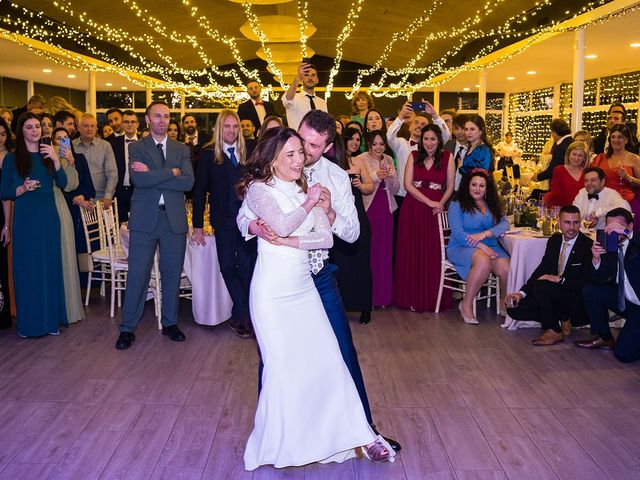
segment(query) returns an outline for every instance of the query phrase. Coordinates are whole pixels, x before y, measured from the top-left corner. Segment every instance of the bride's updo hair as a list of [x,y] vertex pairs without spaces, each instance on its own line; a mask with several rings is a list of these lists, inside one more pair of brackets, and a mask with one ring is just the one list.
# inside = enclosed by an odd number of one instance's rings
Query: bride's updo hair
[[[253,181],[268,182],[273,178],[274,174],[273,164],[288,140],[294,137],[299,139],[302,145],[305,145],[302,138],[294,129],[283,127],[278,127],[267,130],[259,140],[252,154],[243,167],[243,172],[241,175],[241,179],[236,186],[236,191],[239,197],[243,198],[248,187]],[[303,174],[296,182],[300,186],[302,191],[307,192],[307,183]]]

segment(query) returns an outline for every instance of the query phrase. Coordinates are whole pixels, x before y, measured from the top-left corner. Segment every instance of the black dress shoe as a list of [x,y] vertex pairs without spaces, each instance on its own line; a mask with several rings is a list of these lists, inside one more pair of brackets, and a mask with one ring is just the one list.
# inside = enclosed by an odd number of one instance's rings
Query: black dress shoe
[[177,342],[181,342],[186,340],[186,337],[182,331],[175,325],[170,326],[162,328],[162,334],[169,337],[170,340]]
[[230,327],[238,337],[243,338],[249,338],[253,337],[253,332],[241,324],[236,325],[229,323]]
[[384,438],[384,440],[388,442],[391,447],[395,452],[399,452],[402,448],[400,444],[395,440],[381,435],[378,431],[375,425],[376,424],[371,424],[371,426],[375,434],[380,435]]
[[363,311],[360,316],[359,321],[359,323],[363,324],[367,324],[370,322],[371,318],[371,311],[369,310],[367,311]]
[[132,344],[135,340],[135,334],[132,332],[121,332],[117,341],[114,347],[119,350],[125,350],[131,347]]

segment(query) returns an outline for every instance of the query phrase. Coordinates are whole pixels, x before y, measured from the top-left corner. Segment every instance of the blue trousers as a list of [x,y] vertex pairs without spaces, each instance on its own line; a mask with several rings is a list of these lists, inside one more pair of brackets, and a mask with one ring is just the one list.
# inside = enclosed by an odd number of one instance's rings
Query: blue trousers
[[613,311],[625,318],[626,322],[619,334],[613,351],[616,358],[623,362],[631,362],[640,359],[640,306],[634,304],[627,300],[625,310],[621,312],[617,306],[617,295],[618,289],[617,285],[607,285],[589,284],[583,290],[583,295],[591,326],[591,333],[605,339],[611,339],[612,335],[608,322],[608,310]]
[[[335,276],[338,269],[335,265],[325,261],[325,265],[317,275],[311,275],[322,301],[324,308],[337,339],[343,359],[352,377],[361,400],[368,423],[373,423],[370,406],[366,392],[362,375],[347,316],[342,303]],[[263,364],[260,360],[259,369],[259,390],[261,387]]]

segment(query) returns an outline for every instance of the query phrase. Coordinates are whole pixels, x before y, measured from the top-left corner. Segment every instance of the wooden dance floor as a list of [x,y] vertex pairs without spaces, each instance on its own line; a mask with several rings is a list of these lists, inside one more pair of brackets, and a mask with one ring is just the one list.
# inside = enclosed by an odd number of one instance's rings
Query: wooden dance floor
[[[109,319],[107,301],[93,298],[86,320],[55,337],[21,340],[12,331],[0,333],[0,479],[115,479],[308,479],[518,479],[640,479],[640,365],[619,364],[608,351],[579,351],[569,342],[546,349],[529,345],[536,330],[504,331],[493,313],[481,311],[479,327],[465,326],[454,310],[438,315],[421,315],[392,309],[374,312],[371,325],[351,323],[378,429],[402,442],[403,449],[394,464],[374,465],[365,460],[278,470],[266,466],[252,473],[243,471],[243,447],[250,431],[256,400],[257,355],[254,341],[237,338],[227,326],[204,327],[193,324],[188,302],[181,305],[182,327],[188,337],[186,343],[173,343],[157,332],[149,303],[134,346],[124,353],[114,349],[119,318]],[[571,341],[589,333],[575,330]]]

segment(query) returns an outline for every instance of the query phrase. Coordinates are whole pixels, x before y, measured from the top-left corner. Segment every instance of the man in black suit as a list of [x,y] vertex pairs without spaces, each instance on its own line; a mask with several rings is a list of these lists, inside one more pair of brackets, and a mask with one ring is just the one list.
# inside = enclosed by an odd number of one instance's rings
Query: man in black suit
[[237,110],[240,120],[251,120],[255,127],[256,132],[260,129],[262,122],[267,116],[274,115],[275,113],[273,106],[270,102],[261,100],[261,86],[256,80],[252,80],[247,83],[247,92],[250,97],[250,99],[239,105]]
[[120,223],[128,221],[132,195],[134,188],[129,177],[129,145],[138,140],[137,132],[139,124],[138,118],[134,111],[130,110],[122,111],[121,124],[123,128],[123,135],[118,136],[111,135],[105,139],[111,144],[115,156],[118,173],[118,182],[116,188],[115,196],[118,200],[118,214]]
[[572,323],[577,326],[587,323],[587,316],[582,298],[582,289],[589,281],[591,270],[591,252],[592,240],[580,232],[581,221],[579,209],[571,204],[561,208],[559,222],[561,233],[552,235],[548,241],[543,259],[526,283],[518,292],[507,295],[506,300],[509,316],[518,320],[536,320],[542,323],[543,333],[532,342],[539,346],[549,346],[562,341],[570,334]]
[[198,244],[204,246],[207,240],[203,231],[206,194],[209,193],[210,215],[210,222],[215,231],[215,236],[207,241],[215,241],[221,273],[233,302],[232,316],[229,322],[230,326],[239,337],[246,338],[251,337],[253,332],[249,310],[249,287],[257,255],[257,243],[255,239],[245,241],[238,228],[236,219],[242,202],[236,194],[235,187],[241,176],[241,167],[252,152],[255,142],[245,142],[240,132],[240,121],[236,112],[225,108],[218,116],[214,130],[214,139],[215,143],[203,149],[198,160],[198,167],[193,193],[193,240]]
[[545,170],[537,174],[533,180],[536,181],[551,180],[554,168],[559,165],[563,165],[565,160],[565,155],[568,147],[573,141],[570,128],[566,121],[559,118],[557,118],[552,120],[550,127],[551,131],[551,136],[555,142],[555,143],[551,150],[552,156],[549,164]]
[[46,101],[44,97],[40,94],[36,94],[30,97],[26,105],[15,109],[12,111],[12,115],[11,130],[15,133],[16,131],[18,120],[21,114],[28,111],[37,114],[39,114],[43,112],[46,105]]
[[[593,243],[592,254],[593,282],[584,288],[583,294],[594,338],[575,342],[578,347],[590,349],[613,349],[615,357],[622,362],[631,362],[640,359],[640,277],[640,235],[634,235],[632,214],[623,208],[617,208],[608,212],[606,216],[607,224],[604,231],[608,235],[614,235],[617,246],[617,252],[608,251],[598,242]],[[609,310],[621,315],[626,321],[616,340],[613,338],[609,324]]]

